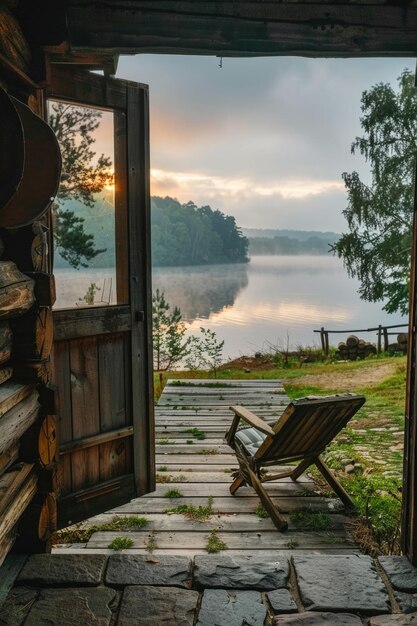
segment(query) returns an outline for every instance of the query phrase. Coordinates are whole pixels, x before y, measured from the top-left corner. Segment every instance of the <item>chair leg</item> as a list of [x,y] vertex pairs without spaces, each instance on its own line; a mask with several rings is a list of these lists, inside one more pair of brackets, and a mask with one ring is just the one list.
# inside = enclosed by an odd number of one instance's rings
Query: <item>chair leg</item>
[[309,459],[305,459],[299,463],[299,465],[295,468],[291,474],[291,479],[295,481],[296,480],[301,476],[304,472],[314,461],[310,458]]
[[314,462],[317,467],[333,490],[338,496],[345,506],[349,509],[353,509],[355,506],[355,504],[343,487],[320,457],[318,457]]
[[264,488],[261,482],[253,471],[249,470],[252,485],[257,494],[268,513],[272,521],[276,527],[279,531],[283,531],[287,530],[288,526],[288,522],[276,506],[275,506],[270,497]]
[[232,495],[234,495],[239,488],[244,484],[244,479],[241,473],[239,473],[239,474],[235,479],[231,485],[229,490]]

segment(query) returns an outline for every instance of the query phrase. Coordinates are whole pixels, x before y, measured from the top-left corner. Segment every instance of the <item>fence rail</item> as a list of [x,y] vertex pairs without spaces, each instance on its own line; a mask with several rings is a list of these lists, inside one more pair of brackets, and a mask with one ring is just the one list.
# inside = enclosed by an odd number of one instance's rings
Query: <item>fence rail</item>
[[396,332],[389,332],[390,329],[395,329],[408,327],[407,323],[403,324],[389,325],[381,325],[374,327],[363,329],[352,329],[334,330],[326,329],[323,327],[314,330],[315,333],[320,333],[320,336],[322,349],[327,357],[329,354],[329,334],[344,334],[370,332],[377,331],[377,352],[379,355],[382,351],[382,339],[384,344],[383,351],[387,351],[389,346],[389,336],[397,334]]

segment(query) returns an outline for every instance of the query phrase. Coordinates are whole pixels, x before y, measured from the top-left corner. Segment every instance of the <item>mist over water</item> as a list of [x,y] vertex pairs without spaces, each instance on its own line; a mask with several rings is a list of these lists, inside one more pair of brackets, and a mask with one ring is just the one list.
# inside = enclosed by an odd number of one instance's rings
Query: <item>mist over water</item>
[[[340,260],[329,256],[254,256],[249,264],[234,264],[191,267],[157,268],[153,271],[153,290],[163,291],[170,306],[179,306],[190,333],[198,333],[200,326],[214,330],[219,338],[225,340],[224,356],[230,358],[267,349],[268,344],[286,346],[287,337],[292,348],[298,345],[319,345],[319,336],[312,331],[323,326],[330,329],[360,329],[385,324],[403,323],[407,320],[399,315],[389,315],[381,310],[384,303],[369,303],[361,301],[357,293],[358,281],[349,278]],[[101,288],[96,297],[97,305],[102,297],[104,278],[107,286],[112,276],[112,301],[115,302],[115,275],[112,269],[57,270],[56,275],[58,299],[55,307],[74,307],[93,281]],[[330,335],[330,342],[336,344],[345,337],[341,335]],[[376,341],[375,333],[362,333],[361,338]]]

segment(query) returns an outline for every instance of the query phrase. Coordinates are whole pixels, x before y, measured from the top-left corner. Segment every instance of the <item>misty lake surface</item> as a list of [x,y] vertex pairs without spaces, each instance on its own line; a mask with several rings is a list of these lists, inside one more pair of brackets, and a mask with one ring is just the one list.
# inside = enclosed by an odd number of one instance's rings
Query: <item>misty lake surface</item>
[[[198,334],[201,326],[215,331],[219,339],[225,339],[224,358],[231,358],[267,349],[269,345],[287,347],[287,337],[292,348],[302,345],[319,345],[319,336],[312,331],[323,326],[327,329],[356,329],[407,322],[401,315],[389,315],[382,310],[383,303],[369,303],[361,301],[357,293],[358,282],[348,277],[341,260],[330,256],[253,256],[249,264],[237,264],[188,267],[153,268],[153,290],[163,291],[168,302],[179,307],[190,333]],[[114,269],[84,269],[80,270],[56,269],[57,295],[56,307],[75,307],[93,281],[99,286],[95,303],[99,304],[101,299],[107,302],[111,283],[110,301],[114,300],[115,284]],[[360,336],[371,341],[376,341],[376,333],[361,333]],[[330,343],[336,345],[345,335],[330,335]]]

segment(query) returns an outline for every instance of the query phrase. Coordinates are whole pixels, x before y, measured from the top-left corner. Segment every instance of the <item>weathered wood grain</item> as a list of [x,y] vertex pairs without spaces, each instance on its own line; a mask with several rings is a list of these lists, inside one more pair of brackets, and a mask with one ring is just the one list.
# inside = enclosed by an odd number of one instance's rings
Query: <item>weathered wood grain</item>
[[107,51],[133,54],[137,53],[206,54],[225,56],[296,55],[309,56],[371,56],[388,54],[403,56],[415,55],[417,48],[417,9],[412,3],[407,6],[377,2],[282,2],[275,0],[259,2],[187,1],[171,2],[167,1],[103,0],[93,3],[83,0],[71,0],[68,9],[68,25],[72,49]]

